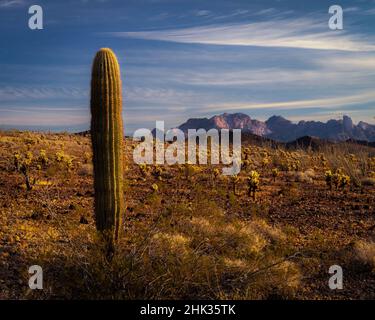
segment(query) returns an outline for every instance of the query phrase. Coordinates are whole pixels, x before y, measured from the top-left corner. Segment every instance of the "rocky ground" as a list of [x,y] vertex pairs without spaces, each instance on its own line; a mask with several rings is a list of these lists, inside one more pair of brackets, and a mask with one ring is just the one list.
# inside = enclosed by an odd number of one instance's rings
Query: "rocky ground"
[[[251,145],[243,145],[244,166],[233,188],[233,178],[214,174],[214,166],[150,166],[144,169],[132,162],[133,141],[126,140],[125,181],[126,212],[124,221],[125,231],[120,243],[119,258],[111,263],[103,261],[100,255],[100,240],[96,234],[93,213],[92,167],[89,137],[69,134],[44,134],[24,132],[1,132],[0,137],[0,299],[19,298],[55,299],[72,298],[155,298],[322,299],[375,299],[375,193],[373,172],[375,149],[361,147],[357,151],[337,150],[326,153],[301,150],[289,151]],[[44,272],[44,290],[35,291],[28,288],[28,267],[34,264],[42,265]],[[325,171],[340,169],[351,177],[350,184],[338,189],[327,187]],[[344,269],[344,286],[343,290],[330,290],[328,286],[329,266],[337,264]],[[32,189],[27,191],[24,174],[15,168],[14,153],[27,158],[27,151],[32,153],[27,173]],[[259,185],[255,199],[248,196],[247,178],[253,170],[260,174]]]

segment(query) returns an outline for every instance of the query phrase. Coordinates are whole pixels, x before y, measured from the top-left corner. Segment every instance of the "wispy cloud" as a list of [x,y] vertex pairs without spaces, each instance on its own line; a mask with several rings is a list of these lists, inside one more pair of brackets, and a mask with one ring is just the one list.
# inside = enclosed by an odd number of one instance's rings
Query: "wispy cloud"
[[25,3],[25,1],[23,0],[1,0],[0,3],[0,8],[10,8],[24,5]]
[[266,8],[268,9],[263,9],[257,12],[256,15],[266,15],[271,13],[275,13],[277,10],[274,8]]
[[375,76],[375,55],[367,55],[369,56],[337,57],[328,57],[319,61],[319,64],[328,68],[335,69],[338,71],[351,71],[359,73],[363,75],[370,73]]
[[169,42],[221,45],[253,46],[268,47],[283,47],[326,50],[355,51],[375,51],[375,42],[358,34],[349,33],[345,31],[335,32],[328,29],[327,23],[318,19],[308,18],[298,18],[296,19],[276,19],[272,21],[265,21],[250,23],[212,25],[187,28],[165,30],[149,31],[125,32],[113,32],[109,34],[116,37],[126,37],[150,40],[171,41]]
[[16,107],[0,109],[0,125],[14,125],[47,126],[53,127],[54,126],[65,126],[82,124],[89,121],[89,115],[88,108],[83,106],[71,107],[68,108],[56,106],[42,107],[36,107],[32,108],[29,106],[24,107]]
[[[330,83],[334,84],[336,87],[340,85],[347,87],[349,77],[352,85],[355,83],[362,84],[375,76],[375,72],[374,67],[365,69],[365,63],[358,62],[358,66],[364,69],[354,68],[349,65],[338,65],[336,70],[336,65],[332,66],[327,65],[325,69],[321,68],[313,70],[299,70],[284,68],[263,68],[244,70],[215,70],[195,71],[183,70],[177,74],[172,71],[163,73],[167,75],[168,81],[173,81],[176,83],[207,87],[211,86],[236,86],[236,87],[252,85],[271,85],[284,84],[290,86],[313,85],[317,86],[321,84],[325,86]],[[351,62],[350,58],[342,61]]]
[[88,97],[88,90],[79,89],[74,87],[62,87],[58,88],[52,87],[46,87],[16,86],[18,87],[11,86],[7,86],[0,89],[0,101],[7,101],[25,99],[40,99],[63,98],[83,98]]
[[343,8],[343,11],[346,12],[356,12],[360,11],[360,8],[355,6],[351,7],[349,7]]
[[199,10],[196,12],[196,16],[209,16],[211,13],[211,11],[207,10]]
[[212,104],[207,107],[216,111],[227,110],[229,108],[237,110],[244,109],[248,110],[257,109],[276,109],[280,110],[287,109],[306,109],[313,108],[322,109],[338,107],[343,107],[353,105],[371,103],[375,103],[375,92],[371,91],[367,91],[347,96],[333,97],[305,100],[286,101],[266,102],[257,102],[241,103],[235,102],[237,103]]

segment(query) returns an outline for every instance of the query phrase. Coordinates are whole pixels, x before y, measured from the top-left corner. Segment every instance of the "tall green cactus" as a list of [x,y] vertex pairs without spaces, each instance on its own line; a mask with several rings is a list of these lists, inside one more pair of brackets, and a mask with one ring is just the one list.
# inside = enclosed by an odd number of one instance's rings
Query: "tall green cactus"
[[123,191],[123,153],[122,149],[123,143],[122,102],[122,94],[121,85],[120,68],[116,57],[112,50],[107,48],[102,48],[97,53],[94,59],[92,68],[91,89],[91,135],[93,152],[94,174],[95,202],[95,210],[96,226],[98,231],[102,232],[111,248],[112,248],[119,235],[124,208]]

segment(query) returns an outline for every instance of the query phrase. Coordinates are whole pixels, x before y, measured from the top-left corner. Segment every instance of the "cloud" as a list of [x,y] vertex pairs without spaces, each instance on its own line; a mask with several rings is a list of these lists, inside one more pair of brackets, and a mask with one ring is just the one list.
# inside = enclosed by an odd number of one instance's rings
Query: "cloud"
[[124,37],[151,40],[167,41],[181,43],[189,43],[219,45],[253,46],[268,47],[281,47],[311,49],[326,50],[353,51],[353,52],[364,51],[375,51],[375,43],[369,39],[357,34],[348,34],[344,29],[340,32],[329,30],[326,22],[308,17],[304,18],[290,19],[275,19],[272,21],[265,21],[250,23],[213,25],[176,29],[149,31],[123,32],[111,32],[110,35],[117,37]]
[[83,98],[88,97],[88,90],[79,89],[74,87],[62,87],[58,88],[52,87],[40,87],[20,86],[16,87],[12,86],[7,86],[0,89],[0,101],[7,101],[25,99],[40,99],[63,98]]
[[10,8],[23,5],[25,4],[25,1],[21,0],[1,0],[0,3],[0,8]]
[[[206,89],[215,89],[214,87],[224,86],[228,89],[242,90],[248,88],[247,93],[256,86],[264,90],[269,90],[281,84],[292,93],[296,89],[305,86],[304,91],[311,92],[318,89],[324,90],[328,89],[333,91],[352,90],[368,88],[375,79],[375,55],[371,54],[318,52],[313,53],[289,50],[274,50],[269,55],[265,55],[263,51],[246,50],[246,52],[219,50],[213,53],[206,53],[202,51],[187,50],[180,53],[180,51],[157,52],[153,51],[154,60],[150,61],[148,53],[139,56],[135,59],[137,65],[131,65],[127,70],[127,79],[134,84],[143,85],[147,76],[147,86],[159,87],[161,85],[169,89],[179,86],[189,90],[196,90],[200,87]],[[169,66],[167,61],[173,53],[173,65]],[[134,98],[145,95],[141,91],[134,94]]]
[[275,84],[281,84],[299,86],[308,84],[317,86],[321,85],[334,84],[335,86],[348,84],[348,78],[350,77],[352,86],[355,83],[362,84],[368,80],[369,76],[374,76],[375,72],[365,68],[365,72],[353,69],[353,65],[338,65],[337,68],[342,68],[342,72],[327,65],[326,69],[321,68],[314,70],[301,70],[282,68],[263,68],[244,70],[208,70],[204,72],[184,70],[176,74],[172,72],[168,76],[168,80],[176,83],[207,87],[210,86],[236,86],[238,89],[240,86],[257,85],[265,86]]
[[375,56],[364,56],[342,57],[328,57],[325,59],[320,61],[319,64],[328,68],[334,68],[338,71],[355,71],[359,72],[363,75],[369,73],[375,76]]
[[211,11],[207,10],[200,10],[196,12],[196,16],[207,16],[211,14]]
[[182,99],[188,98],[194,96],[194,92],[186,90],[177,90],[166,88],[158,88],[136,87],[128,87],[124,92],[125,99],[140,102],[156,103],[160,104],[167,103],[181,103]]
[[346,12],[356,12],[360,11],[360,8],[358,7],[346,7],[348,8],[344,8],[343,11]]
[[0,109],[0,125],[18,125],[41,126],[49,126],[49,127],[65,125],[76,125],[84,123],[88,121],[90,116],[87,107],[80,106],[67,108],[58,106],[40,107],[33,107],[28,106],[24,107],[9,107],[5,109]]
[[224,110],[233,109],[237,110],[244,109],[248,110],[255,109],[274,109],[283,110],[299,109],[297,110],[313,108],[322,109],[340,107],[363,104],[370,103],[375,103],[375,91],[365,91],[357,94],[346,96],[313,99],[307,100],[282,101],[270,102],[263,102],[237,103],[212,104],[208,106],[209,109],[217,111]]
[[365,11],[365,14],[371,15],[375,15],[375,8],[371,8],[373,9],[369,9]]
[[277,10],[274,8],[267,8],[269,9],[264,9],[257,12],[256,15],[266,15],[271,13],[275,13]]

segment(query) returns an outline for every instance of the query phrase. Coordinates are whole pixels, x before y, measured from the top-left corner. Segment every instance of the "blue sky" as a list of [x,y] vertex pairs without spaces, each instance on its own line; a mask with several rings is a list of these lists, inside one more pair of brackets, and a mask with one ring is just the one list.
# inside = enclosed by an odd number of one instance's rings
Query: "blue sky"
[[[87,128],[89,121],[89,88],[91,63],[96,51],[102,47],[112,47],[119,59],[123,76],[124,119],[127,134],[140,127],[153,128],[156,120],[165,120],[168,127],[176,126],[191,117],[203,117],[226,112],[244,112],[257,119],[265,120],[272,115],[281,115],[294,121],[338,119],[345,113],[354,119],[374,123],[375,88],[375,0],[340,1],[262,0],[245,1],[225,0],[206,1],[186,0],[77,0],[57,1],[0,0],[0,125],[49,129],[64,128],[75,130]],[[328,7],[334,4],[340,4],[344,10],[344,30],[331,31],[328,27]],[[33,30],[28,29],[28,7],[33,4],[40,4],[44,11],[44,30]]]

